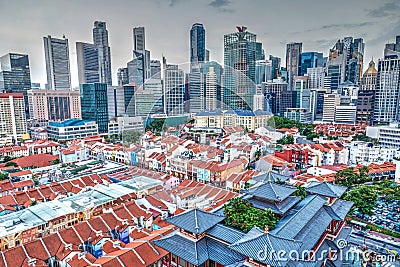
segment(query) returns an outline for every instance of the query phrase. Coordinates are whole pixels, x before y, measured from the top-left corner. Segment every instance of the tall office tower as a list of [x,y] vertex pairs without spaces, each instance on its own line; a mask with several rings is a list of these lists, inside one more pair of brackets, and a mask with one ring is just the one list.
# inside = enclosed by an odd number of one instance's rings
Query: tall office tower
[[214,66],[209,66],[209,71],[206,75],[206,88],[205,93],[206,91],[205,102],[205,109],[209,110],[213,110],[217,109],[217,85],[218,87],[217,80],[217,75],[214,70]]
[[256,71],[255,78],[255,82],[258,86],[259,85],[263,82],[266,82],[273,79],[272,76],[273,70],[272,61],[270,60],[257,60],[255,64],[255,73]]
[[263,47],[261,42],[256,42],[256,60],[265,60],[265,55]]
[[137,51],[144,51],[145,49],[145,28],[143,27],[135,27],[134,29],[133,27],[133,32],[134,50]]
[[369,64],[368,68],[364,73],[360,83],[360,87],[358,91],[357,102],[357,122],[361,123],[372,124],[372,118],[374,110],[374,103],[376,84],[377,79],[378,75],[378,72],[375,67],[375,63],[372,59]]
[[324,88],[324,85],[325,71],[324,67],[317,67],[313,68],[309,68],[307,69],[307,73],[309,84],[309,88],[311,89],[315,89]]
[[163,107],[163,93],[162,80],[160,79],[147,79],[145,83],[145,89],[151,92],[152,92],[153,97],[153,101],[151,110],[151,114],[158,114],[163,113],[164,108]]
[[127,63],[128,75],[128,79],[129,83],[132,83],[140,86],[143,85],[144,81],[144,67],[143,63],[144,59],[143,58],[144,54],[140,52],[136,51],[133,52],[134,56],[133,60]]
[[133,31],[134,49],[133,58],[138,61],[138,66],[139,72],[142,72],[142,78],[137,81],[142,82],[138,84],[143,84],[143,83],[146,79],[150,78],[150,51],[146,50],[145,47],[145,28],[143,27],[136,27],[132,29],[134,30]]
[[205,97],[204,90],[204,78],[200,64],[193,63],[190,74],[188,76],[189,82],[188,80],[189,92],[189,109],[191,113],[196,113],[202,110],[204,110],[204,99],[205,101],[204,95]]
[[324,79],[324,87],[330,92],[337,89],[341,83],[345,82],[345,73],[346,67],[344,57],[344,55],[340,55],[335,58],[333,58],[326,63],[326,75]]
[[196,113],[204,109],[204,82],[201,68],[205,61],[206,52],[205,45],[205,30],[203,25],[199,23],[194,23],[190,31],[190,73],[188,76],[189,108],[190,112]]
[[341,58],[344,69],[343,68],[343,73],[342,82],[349,81],[357,85],[359,84],[362,75],[363,59],[365,45],[362,38],[357,38],[353,39],[352,37],[346,37],[342,40],[338,40],[335,45],[330,51],[330,60],[334,58],[338,58],[342,55],[343,57]]
[[325,122],[334,122],[335,120],[335,115],[336,107],[340,105],[340,95],[336,93],[332,93],[334,94],[325,94],[324,97],[323,117],[322,120]]
[[223,99],[224,104],[227,109],[240,109],[251,110],[253,106],[253,96],[256,92],[255,79],[256,43],[256,35],[247,31],[247,27],[241,26],[243,27],[237,27],[238,32],[224,35],[224,101]]
[[164,70],[164,107],[166,115],[178,115],[184,113],[184,107],[185,85],[185,76],[183,70],[176,65],[167,64]]
[[206,51],[205,46],[205,30],[203,24],[199,23],[196,23],[192,25],[190,32],[190,59],[191,65],[205,62]]
[[66,39],[64,35],[62,39],[54,38],[49,35],[49,36],[43,38],[44,42],[44,47],[46,64],[47,82],[48,89],[53,90],[71,90],[70,62],[69,64],[69,52],[68,39]]
[[151,60],[150,63],[150,79],[161,79],[161,62],[158,60]]
[[205,62],[209,62],[210,60],[210,51],[206,49],[206,51]]
[[100,81],[99,63],[99,57],[98,48],[94,44],[79,42],[77,42],[76,45],[78,72],[79,84],[90,83],[95,83]]
[[400,59],[390,58],[379,60],[378,65],[378,70],[376,87],[375,94],[374,102],[373,124],[382,123],[389,123],[395,121],[399,121],[399,108],[400,76]]
[[376,70],[374,61],[371,60],[368,68],[364,73],[362,79],[361,77],[360,86],[358,91],[357,104],[357,116],[356,121],[359,123],[371,124],[372,120],[373,111],[374,103],[374,98],[376,86],[377,78],[378,71]]
[[[308,76],[294,76],[294,91],[296,91],[296,97],[294,103],[294,108],[308,108],[303,106],[303,95],[304,91],[309,89],[309,81]],[[305,93],[308,94],[310,93]]]
[[127,84],[123,86],[107,86],[107,92],[108,110],[109,120],[113,120],[117,117],[126,116],[134,116],[134,103],[133,99],[135,91],[134,85]]
[[307,74],[307,69],[309,68],[324,67],[324,60],[323,55],[322,53],[314,52],[305,52],[301,53],[300,75],[301,76],[305,76],[303,75]]
[[49,121],[62,121],[75,118],[81,118],[80,92],[71,90],[28,90],[28,97],[30,114],[31,118],[35,120],[39,125],[47,125]]
[[279,74],[280,76],[281,60],[279,57],[275,57],[271,55],[269,55],[269,60],[270,60],[272,65],[271,74],[271,80],[279,78],[278,77]]
[[288,86],[287,82],[281,79],[274,79],[274,80],[263,83],[262,86],[264,87],[262,90],[265,97],[267,103],[267,107],[266,109],[274,114],[274,115],[283,116],[285,111],[286,111],[287,105],[287,98],[285,101],[284,98],[288,95],[285,95],[288,90]]
[[112,85],[112,81],[111,58],[111,54],[108,39],[108,31],[106,28],[106,22],[95,21],[93,31],[93,40],[94,44],[97,48],[98,52],[99,78],[99,83],[105,83],[108,85]]
[[28,55],[12,53],[10,53],[0,57],[0,89],[6,91],[11,91],[15,93],[22,93],[24,96],[25,105],[27,116],[29,113],[28,106],[28,101],[27,92],[31,87],[31,83],[29,61]]
[[82,119],[85,120],[95,121],[98,125],[98,129],[100,134],[108,132],[108,123],[109,119],[108,112],[107,84],[103,83],[93,83],[89,84],[81,84],[80,87],[81,105]]
[[118,86],[121,86],[129,83],[129,79],[128,68],[118,68],[117,75],[118,82]]
[[[222,84],[223,74],[223,70],[222,66],[218,63],[214,61],[210,61],[203,64],[202,70],[204,79],[205,81],[205,97],[206,97],[205,101],[210,103],[214,103],[213,100],[209,100],[207,95],[209,94],[207,87],[208,89],[208,87],[213,90],[215,88],[215,100],[216,108],[222,108],[223,94],[223,88]],[[211,72],[211,68],[212,68],[212,70],[215,75],[215,86],[214,85],[214,81],[211,75],[208,79],[207,75]],[[206,105],[205,109],[210,109]],[[214,93],[211,93],[212,96]],[[210,82],[210,84],[207,83]]]
[[22,93],[0,93],[0,106],[2,107],[0,110],[0,136],[3,137],[12,136],[13,139],[16,140],[22,136],[22,135],[27,133],[27,127],[24,97]]
[[315,93],[315,99],[314,116],[314,120],[321,121],[322,121],[323,116],[324,104],[324,95],[325,95],[327,91],[325,89],[322,88],[313,90]]
[[286,51],[286,62],[287,78],[288,86],[289,90],[292,90],[293,86],[293,77],[295,76],[299,76],[301,71],[300,69],[301,65],[301,63],[302,43],[295,43],[295,42],[287,44]]
[[384,53],[384,57],[385,59],[390,58],[400,58],[400,35],[399,35],[395,37],[397,38],[396,39],[395,43],[390,43],[385,45]]

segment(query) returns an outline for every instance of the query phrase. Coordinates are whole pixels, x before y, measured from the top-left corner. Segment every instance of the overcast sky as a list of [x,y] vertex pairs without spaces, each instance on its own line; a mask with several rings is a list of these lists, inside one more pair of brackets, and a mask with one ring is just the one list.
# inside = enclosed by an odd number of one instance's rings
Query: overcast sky
[[246,25],[249,31],[257,34],[257,40],[262,42],[266,53],[281,57],[284,65],[285,44],[292,41],[303,42],[303,51],[319,51],[327,55],[328,51],[338,39],[346,36],[363,37],[366,44],[365,63],[369,62],[371,58],[382,58],[385,43],[394,41],[396,35],[400,33],[400,1],[392,0],[377,1],[373,0],[304,0],[300,1],[292,0],[154,0],[71,0],[67,1],[55,0],[16,0],[10,1],[0,0],[0,55],[12,52],[25,53],[29,54],[30,60],[32,82],[40,82],[43,86],[46,81],[43,45],[43,36],[61,37],[64,33],[69,40],[72,82],[73,86],[78,86],[75,45],[76,41],[92,42],[92,29],[94,20],[107,21],[112,58],[113,84],[117,83],[116,72],[119,67],[124,67],[132,57],[133,42],[132,27],[146,26],[146,46],[151,52],[151,59],[161,59],[163,53],[169,63],[186,63],[189,57],[189,31],[193,23],[198,22],[203,23],[206,30],[206,46],[211,52],[211,59],[223,63],[223,35],[236,31],[235,26]]

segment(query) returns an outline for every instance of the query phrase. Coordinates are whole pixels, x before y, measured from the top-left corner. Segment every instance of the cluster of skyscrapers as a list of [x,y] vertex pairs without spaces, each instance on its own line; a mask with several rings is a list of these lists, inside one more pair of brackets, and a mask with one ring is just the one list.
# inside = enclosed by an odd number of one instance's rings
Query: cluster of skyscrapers
[[166,58],[152,60],[150,51],[146,49],[145,27],[133,27],[133,46],[132,57],[124,67],[118,68],[116,86],[112,81],[111,53],[106,22],[95,21],[93,29],[93,43],[76,42],[76,49],[80,90],[73,90],[71,84],[69,42],[66,37],[56,38],[49,36],[43,38],[46,65],[47,83],[44,91],[31,82],[28,55],[10,53],[0,58],[0,89],[7,93],[22,94],[24,116],[29,125],[45,126],[51,121],[63,121],[69,119],[79,119],[96,121],[100,133],[107,133],[110,121],[123,117],[145,117],[156,114],[166,116],[196,113],[205,110],[228,109],[261,110],[305,122],[321,121],[343,123],[388,123],[399,120],[400,86],[400,36],[396,36],[396,42],[385,46],[383,59],[379,59],[376,70],[374,61],[370,62],[367,70],[363,72],[365,43],[361,38],[346,37],[336,42],[325,58],[322,52],[304,52],[302,43],[294,42],[286,45],[286,65],[281,67],[281,59],[272,55],[266,56],[261,42],[257,42],[257,35],[248,31],[244,26],[237,27],[236,31],[225,35],[223,44],[224,58],[223,66],[214,61],[210,61],[210,51],[206,49],[206,30],[201,23],[194,23],[190,30],[190,56],[188,66],[167,63]]

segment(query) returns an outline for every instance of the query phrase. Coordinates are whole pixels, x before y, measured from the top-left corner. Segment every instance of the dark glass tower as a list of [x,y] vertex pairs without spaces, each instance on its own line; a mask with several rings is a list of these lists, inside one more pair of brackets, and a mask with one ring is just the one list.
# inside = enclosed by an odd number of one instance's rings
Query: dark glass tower
[[28,55],[12,53],[10,53],[0,57],[0,89],[14,92],[19,93],[23,93],[24,98],[26,113],[30,112],[28,103],[27,90],[31,90],[31,84],[30,73],[29,60]]
[[227,109],[243,109],[250,110],[253,106],[253,97],[256,92],[255,79],[256,44],[256,35],[247,31],[247,27],[237,27],[238,32],[224,35],[224,98],[224,104]]
[[286,54],[286,63],[287,77],[288,87],[290,91],[293,87],[294,80],[294,76],[299,76],[300,72],[301,60],[302,47],[302,43],[289,43],[288,45],[287,43]]
[[95,21],[93,31],[93,40],[94,44],[97,48],[98,52],[99,72],[100,83],[105,83],[108,85],[112,85],[111,59],[111,54],[109,45],[108,40],[108,32],[106,28],[106,22]]
[[99,58],[98,49],[94,44],[79,42],[77,42],[76,45],[78,72],[79,84],[100,82],[99,62]]
[[323,55],[322,53],[314,52],[305,52],[301,53],[301,59],[300,76],[304,76],[307,72],[307,68],[311,68],[322,67],[324,66],[324,62]]
[[190,61],[192,64],[196,64],[201,63],[205,61],[206,52],[205,45],[205,30],[203,24],[199,23],[194,23],[190,31]]
[[99,133],[108,133],[108,109],[107,88],[107,84],[103,83],[91,83],[89,84],[80,84],[81,103],[82,119],[87,120],[95,121],[98,125]]

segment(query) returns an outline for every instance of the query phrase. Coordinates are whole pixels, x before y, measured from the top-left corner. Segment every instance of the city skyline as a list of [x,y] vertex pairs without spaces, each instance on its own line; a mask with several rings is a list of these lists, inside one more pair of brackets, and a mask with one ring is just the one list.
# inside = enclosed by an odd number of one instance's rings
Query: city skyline
[[[373,1],[364,2],[360,5],[354,1],[340,1],[334,7],[324,3],[313,3],[306,1],[299,3],[281,4],[281,8],[277,8],[273,1],[255,1],[251,6],[235,1],[220,0],[195,2],[193,1],[149,1],[138,6],[138,2],[128,2],[106,8],[109,3],[103,2],[97,4],[103,8],[98,10],[88,1],[83,4],[75,2],[67,5],[61,2],[43,7],[39,4],[25,3],[5,3],[3,21],[2,44],[1,55],[11,52],[28,54],[30,58],[32,82],[40,82],[43,87],[46,80],[44,55],[41,39],[48,35],[61,36],[65,34],[70,43],[70,59],[72,86],[77,88],[78,82],[75,42],[87,42],[91,39],[90,30],[95,20],[105,21],[108,27],[112,59],[113,84],[116,84],[117,69],[124,66],[132,54],[132,28],[142,26],[146,28],[147,47],[151,51],[153,59],[160,59],[164,55],[170,63],[178,64],[188,62],[190,50],[189,46],[190,28],[193,23],[202,23],[206,30],[206,48],[210,50],[211,59],[223,63],[223,35],[232,32],[236,26],[243,25],[257,35],[257,40],[263,43],[266,55],[272,54],[283,59],[285,55],[285,44],[291,42],[303,42],[303,51],[320,51],[326,56],[337,40],[346,36],[361,37],[366,42],[364,69],[372,57],[376,59],[383,57],[383,47],[386,42],[392,42],[400,27],[400,22],[395,15],[400,9],[400,5],[392,1],[377,3]],[[132,16],[126,16],[130,10],[139,10]],[[63,20],[56,19],[59,12],[64,13]],[[172,20],[167,17],[176,17],[179,13],[181,20]],[[12,14],[15,20],[7,19],[8,14]],[[313,12],[315,16],[306,16],[307,12]],[[337,14],[341,14],[339,22]],[[81,11],[76,13],[76,7]],[[29,26],[29,31],[23,30]],[[299,21],[295,24],[289,22]],[[29,19],[34,16],[35,20]],[[29,11],[28,16],[25,11]]]

